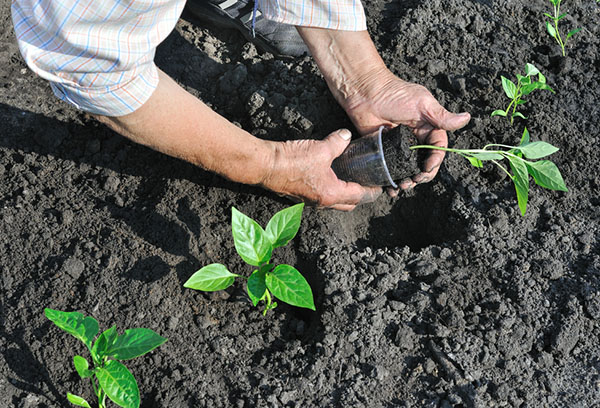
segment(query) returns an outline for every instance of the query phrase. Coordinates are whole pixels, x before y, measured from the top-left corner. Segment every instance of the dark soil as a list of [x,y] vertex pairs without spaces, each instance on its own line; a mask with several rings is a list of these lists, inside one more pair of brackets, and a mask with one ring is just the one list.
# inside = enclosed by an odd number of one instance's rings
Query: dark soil
[[417,159],[419,152],[411,150],[409,147],[416,144],[416,139],[407,127],[400,126],[386,131],[382,135],[382,139],[383,153],[388,170],[393,180],[399,182],[416,174],[420,171]]
[[[44,319],[43,308],[77,310],[97,318],[102,328],[149,327],[170,340],[151,354],[127,362],[139,383],[144,407],[597,407],[600,400],[600,174],[600,135],[600,5],[591,0],[564,1],[563,29],[584,28],[570,40],[566,59],[545,32],[542,13],[550,9],[547,0],[365,1],[370,30],[387,64],[402,78],[425,85],[449,111],[469,111],[474,116],[467,128],[449,135],[451,145],[467,148],[490,143],[517,144],[526,123],[534,140],[547,140],[561,149],[551,157],[564,176],[569,192],[550,192],[532,184],[527,215],[521,218],[511,180],[491,165],[477,171],[460,157],[447,157],[436,179],[395,200],[385,196],[350,213],[306,209],[301,231],[289,248],[275,250],[274,262],[293,264],[304,273],[315,291],[317,313],[280,305],[267,319],[249,302],[242,282],[223,292],[207,294],[184,289],[182,285],[200,266],[219,261],[241,275],[252,272],[236,256],[230,232],[231,205],[265,224],[273,213],[291,203],[262,190],[234,183],[129,142],[54,98],[47,84],[29,71],[21,60],[12,31],[8,1],[0,5],[0,251],[0,407],[67,407],[67,391],[92,399],[89,385],[79,379],[72,364],[73,354],[87,355],[82,345]],[[259,52],[237,33],[199,27],[184,18],[156,54],[158,65],[206,103],[257,136],[274,140],[322,137],[339,128],[352,126],[331,96],[310,57],[287,62]],[[514,77],[528,62],[535,63],[558,94],[540,91],[530,95],[522,110],[528,118],[513,125],[489,113],[505,104],[499,76]]]

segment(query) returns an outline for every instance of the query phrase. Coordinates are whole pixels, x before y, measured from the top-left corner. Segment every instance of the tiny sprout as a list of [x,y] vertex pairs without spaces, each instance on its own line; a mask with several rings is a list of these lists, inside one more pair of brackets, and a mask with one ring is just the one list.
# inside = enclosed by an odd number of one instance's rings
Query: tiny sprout
[[[555,93],[553,89],[546,83],[546,78],[534,65],[527,63],[525,67],[525,76],[517,74],[517,85],[502,75],[501,77],[503,90],[507,96],[511,101],[505,110],[496,110],[491,113],[491,116],[501,116],[510,118],[510,123],[513,124],[514,118],[519,117],[523,119],[527,119],[523,114],[517,111],[517,106],[525,104],[527,102],[521,98],[537,89],[544,89]],[[536,81],[531,77],[538,75],[538,80]]]
[[566,55],[565,48],[567,42],[569,38],[580,31],[581,31],[581,28],[577,28],[572,30],[568,32],[566,37],[563,41],[558,26],[558,22],[562,19],[567,16],[567,13],[560,14],[560,10],[561,0],[549,0],[553,6],[554,16],[548,13],[544,13],[545,16],[549,18],[552,22],[546,20],[546,28],[549,35],[555,39],[560,46],[562,51],[562,55],[565,56]]

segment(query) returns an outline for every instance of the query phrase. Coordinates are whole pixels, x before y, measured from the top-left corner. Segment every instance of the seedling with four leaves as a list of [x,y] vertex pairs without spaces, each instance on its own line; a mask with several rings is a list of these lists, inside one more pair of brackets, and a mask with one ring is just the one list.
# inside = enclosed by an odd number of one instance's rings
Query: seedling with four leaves
[[560,7],[562,0],[549,0],[553,7],[554,15],[547,13],[543,13],[547,17],[552,21],[546,21],[546,25],[547,31],[557,42],[560,46],[562,51],[562,55],[565,56],[566,55],[565,48],[568,39],[581,30],[581,28],[574,29],[567,33],[566,37],[563,41],[558,26],[559,21],[567,16],[567,13],[560,13]]
[[258,268],[247,278],[230,272],[223,264],[215,263],[205,266],[192,275],[184,285],[184,287],[207,292],[217,291],[225,289],[232,285],[236,277],[247,279],[247,294],[255,307],[262,300],[265,305],[263,315],[277,306],[277,302],[273,301],[273,297],[291,305],[316,310],[311,289],[305,278],[292,266],[284,264],[275,266],[269,262],[274,248],[285,246],[298,233],[304,204],[301,203],[278,212],[271,219],[264,230],[259,224],[232,206],[232,232],[236,251],[245,262]]
[[[148,353],[168,340],[160,336],[150,329],[143,328],[129,329],[123,334],[117,334],[116,325],[105,331],[94,341],[99,331],[98,321],[92,317],[86,317],[78,312],[65,312],[46,308],[44,311],[47,318],[60,328],[83,342],[90,353],[94,368],[90,368],[90,364],[84,357],[76,355],[73,360],[76,371],[82,379],[89,378],[98,401],[98,408],[105,408],[107,397],[120,407],[127,408],[138,408],[140,404],[140,397],[138,385],[132,373],[119,360],[128,360]],[[82,397],[69,393],[66,398],[74,405],[86,408],[91,408],[90,404]]]
[[[527,63],[525,67],[525,76],[517,74],[517,84],[501,75],[502,86],[506,95],[511,101],[505,110],[496,110],[491,113],[491,116],[501,116],[510,118],[510,123],[513,124],[514,118],[519,117],[523,119],[527,119],[523,114],[517,111],[517,106],[522,105],[527,102],[521,98],[538,89],[548,90],[555,94],[553,89],[546,84],[546,78],[534,65]],[[536,75],[538,76],[537,82],[532,78]]]
[[[515,186],[519,208],[524,217],[528,201],[529,185],[529,175],[533,177],[535,183],[542,187],[552,190],[567,191],[565,183],[556,165],[548,160],[530,161],[548,156],[560,150],[547,142],[539,141],[531,142],[528,130],[525,127],[519,146],[511,146],[500,144],[489,144],[480,149],[456,149],[425,145],[414,145],[409,149],[436,149],[456,153],[466,158],[474,167],[483,168],[483,161],[490,161],[496,165],[510,177]],[[505,166],[500,163],[502,159],[507,159],[513,174],[511,174]]]

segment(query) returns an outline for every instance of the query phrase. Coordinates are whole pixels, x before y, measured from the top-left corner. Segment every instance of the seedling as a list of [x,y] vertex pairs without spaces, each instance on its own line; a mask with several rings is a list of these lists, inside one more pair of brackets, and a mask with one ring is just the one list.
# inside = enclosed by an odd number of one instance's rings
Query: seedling
[[232,207],[232,230],[235,248],[240,257],[247,263],[258,268],[248,278],[230,272],[223,264],[215,263],[205,266],[193,274],[184,285],[184,287],[207,292],[217,291],[225,289],[232,285],[236,277],[247,279],[247,294],[255,307],[262,300],[265,305],[263,315],[277,306],[277,302],[273,301],[273,296],[290,305],[316,310],[311,289],[305,278],[294,267],[284,264],[275,266],[269,263],[274,248],[285,246],[297,234],[300,224],[304,204],[297,204],[275,214],[268,223],[265,229],[249,217]]
[[[524,217],[528,201],[529,185],[529,174],[533,177],[535,183],[542,187],[552,190],[567,191],[565,183],[556,165],[548,160],[531,161],[525,159],[539,159],[554,153],[560,149],[548,143],[541,141],[531,142],[527,128],[525,128],[519,146],[511,146],[500,144],[489,144],[480,149],[456,149],[425,145],[413,146],[409,149],[436,149],[456,153],[466,158],[474,167],[483,168],[483,161],[490,161],[495,164],[510,177],[515,186],[519,208]],[[507,159],[513,174],[498,161]]]
[[562,51],[562,55],[565,56],[566,55],[565,48],[568,39],[581,30],[581,28],[577,28],[572,30],[568,32],[566,37],[563,42],[558,26],[559,21],[567,16],[567,13],[560,13],[560,6],[562,0],[549,0],[553,7],[554,15],[547,13],[543,14],[552,21],[546,21],[546,25],[547,31],[557,42],[560,46]]
[[[521,98],[537,89],[544,89],[555,93],[553,89],[546,84],[546,78],[534,65],[527,63],[525,67],[525,76],[517,74],[517,84],[501,75],[502,86],[506,95],[511,101],[505,110],[496,110],[491,113],[491,116],[501,116],[510,118],[510,122],[512,126],[515,117],[519,117],[523,119],[527,119],[523,114],[517,111],[517,106],[525,104],[527,102]],[[536,75],[538,76],[537,82],[532,78]]]
[[[129,329],[119,336],[114,326],[100,334],[94,342],[99,330],[99,323],[92,317],[84,317],[80,312],[64,312],[47,308],[44,311],[47,318],[60,328],[83,342],[90,353],[94,368],[90,368],[89,362],[83,357],[78,355],[74,356],[73,360],[76,371],[82,379],[89,378],[98,401],[98,408],[105,408],[107,397],[120,407],[127,408],[138,408],[140,404],[140,396],[138,386],[133,375],[119,360],[128,360],[146,354],[168,340],[160,336],[150,329],[143,328]],[[73,404],[80,407],[91,408],[89,403],[84,398],[67,392],[67,399]]]

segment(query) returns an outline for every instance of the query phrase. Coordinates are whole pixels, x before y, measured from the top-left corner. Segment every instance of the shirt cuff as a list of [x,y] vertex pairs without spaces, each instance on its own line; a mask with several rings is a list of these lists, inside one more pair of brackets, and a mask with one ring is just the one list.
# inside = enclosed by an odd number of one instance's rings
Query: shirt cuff
[[366,24],[366,19],[363,7],[360,0],[338,0],[334,1],[316,0],[262,0],[259,2],[261,11],[266,18],[281,23],[299,26],[315,27],[335,30],[358,31],[364,31],[367,29]]
[[[125,115],[133,112],[142,106],[150,97],[158,85],[159,78],[156,65],[152,62],[148,62],[141,67],[137,67],[138,72],[127,81],[108,86],[90,87],[81,87],[72,83],[56,82],[50,82],[52,90],[57,97],[88,113],[112,117]],[[104,75],[116,75],[114,73]]]

